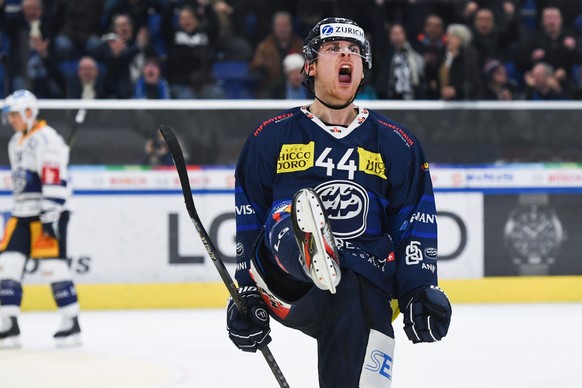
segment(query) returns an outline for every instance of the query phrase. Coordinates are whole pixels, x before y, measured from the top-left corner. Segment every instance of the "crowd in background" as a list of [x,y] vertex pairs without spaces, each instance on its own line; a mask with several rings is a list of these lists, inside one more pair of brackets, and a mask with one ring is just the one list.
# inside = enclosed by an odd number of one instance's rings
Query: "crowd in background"
[[17,89],[29,89],[40,98],[106,99],[130,99],[311,98],[302,86],[302,47],[304,37],[319,20],[329,16],[349,17],[365,29],[372,46],[373,67],[358,95],[362,99],[435,100],[568,100],[582,98],[582,81],[580,75],[582,60],[582,0],[0,0],[0,98]]

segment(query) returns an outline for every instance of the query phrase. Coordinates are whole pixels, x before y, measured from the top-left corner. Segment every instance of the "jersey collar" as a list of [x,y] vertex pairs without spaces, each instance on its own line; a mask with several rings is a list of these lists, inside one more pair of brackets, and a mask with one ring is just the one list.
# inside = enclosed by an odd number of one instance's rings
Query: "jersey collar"
[[309,119],[314,123],[332,136],[338,139],[341,139],[347,136],[351,133],[358,127],[365,122],[369,115],[368,109],[355,106],[359,113],[356,117],[348,127],[339,126],[335,125],[328,125],[323,122],[316,116],[307,109],[307,106],[302,106],[300,109],[307,117]]

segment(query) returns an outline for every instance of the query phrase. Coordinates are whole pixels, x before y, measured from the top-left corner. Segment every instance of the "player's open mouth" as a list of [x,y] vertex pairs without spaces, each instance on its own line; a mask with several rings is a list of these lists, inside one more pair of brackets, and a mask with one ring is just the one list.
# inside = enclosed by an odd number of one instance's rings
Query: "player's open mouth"
[[349,65],[342,65],[339,70],[339,81],[342,83],[351,83],[352,75],[351,77],[352,69]]

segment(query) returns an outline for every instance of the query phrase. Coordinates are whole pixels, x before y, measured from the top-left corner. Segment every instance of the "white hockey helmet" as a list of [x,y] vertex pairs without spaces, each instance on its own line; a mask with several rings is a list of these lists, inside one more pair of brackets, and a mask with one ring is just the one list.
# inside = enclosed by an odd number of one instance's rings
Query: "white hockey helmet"
[[[28,90],[18,90],[6,97],[4,104],[3,113],[5,117],[9,112],[18,112],[24,122],[26,122],[30,129],[34,123],[39,112],[38,103],[36,96]],[[26,113],[27,108],[31,110],[31,116],[27,118]]]

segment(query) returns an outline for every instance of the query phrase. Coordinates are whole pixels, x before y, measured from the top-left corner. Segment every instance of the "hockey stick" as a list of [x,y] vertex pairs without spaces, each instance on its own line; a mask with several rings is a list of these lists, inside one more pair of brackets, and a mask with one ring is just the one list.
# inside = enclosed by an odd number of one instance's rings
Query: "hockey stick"
[[82,108],[77,111],[77,113],[75,116],[74,122],[73,124],[67,140],[67,145],[71,148],[72,148],[74,143],[76,134],[79,126],[84,122],[86,115],[86,109]]
[[[202,223],[198,215],[194,202],[183,153],[176,137],[172,129],[162,124],[159,129],[163,136],[174,161],[179,177],[188,213],[198,233],[203,244],[220,275],[227,289],[238,309],[244,313],[246,312],[240,301],[237,293],[237,289],[225,265]],[[281,388],[290,388],[283,374],[269,348],[266,346],[260,349],[266,361],[273,373]]]

